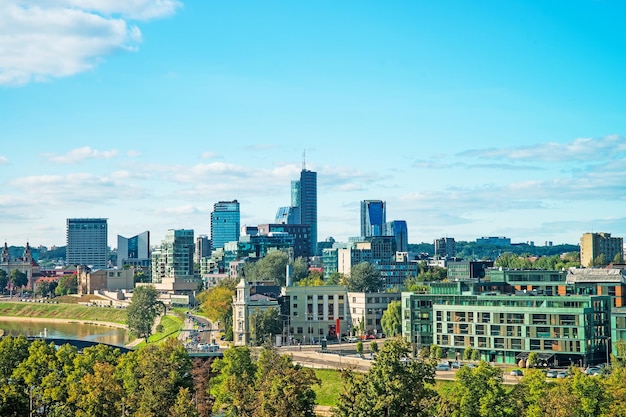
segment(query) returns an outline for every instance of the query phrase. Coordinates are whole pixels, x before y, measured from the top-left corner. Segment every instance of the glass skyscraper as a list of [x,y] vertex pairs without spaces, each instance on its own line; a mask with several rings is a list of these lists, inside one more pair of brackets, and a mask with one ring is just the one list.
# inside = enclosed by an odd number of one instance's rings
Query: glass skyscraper
[[[311,256],[315,256],[317,251],[317,173],[306,169],[301,170],[299,185],[299,194],[298,192],[300,210],[301,224],[310,226],[311,234]],[[292,202],[293,204],[294,188],[292,182]]]
[[379,200],[365,200],[361,202],[361,236],[365,237],[370,236],[383,236],[386,220],[386,202]]
[[214,205],[214,210],[211,215],[211,242],[213,249],[223,248],[225,243],[239,240],[240,234],[240,203],[236,200],[231,201],[220,201]]
[[408,252],[408,229],[407,224],[405,220],[394,220],[385,224],[385,228],[384,235],[389,236],[394,236],[396,244],[396,251],[401,252]]
[[106,218],[75,218],[73,219],[67,219],[66,240],[67,240],[66,253],[66,262],[70,265],[86,265],[93,269],[106,269],[108,265],[108,230]]

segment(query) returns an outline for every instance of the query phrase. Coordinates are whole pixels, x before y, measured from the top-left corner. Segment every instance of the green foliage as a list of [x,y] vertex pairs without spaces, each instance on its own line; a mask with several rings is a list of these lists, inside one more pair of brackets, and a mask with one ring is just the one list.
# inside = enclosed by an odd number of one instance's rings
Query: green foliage
[[232,305],[233,297],[235,294],[235,285],[234,281],[231,280],[227,281],[221,281],[216,287],[202,292],[198,296],[198,300],[201,304],[201,309],[208,319],[214,322],[224,322],[229,315],[232,315]]
[[329,285],[340,285],[340,284],[344,278],[342,274],[338,272],[333,272],[326,280],[326,284]]
[[8,275],[6,271],[2,269],[0,269],[0,294],[4,292],[7,287],[8,283],[9,283],[9,279]]
[[154,286],[150,285],[148,286],[140,286],[135,288],[131,301],[127,309],[127,324],[130,331],[138,337],[144,338],[147,343],[149,337],[152,333],[152,327],[157,316],[164,311],[164,305],[158,299],[158,292]]
[[316,396],[312,386],[320,383],[313,370],[293,364],[292,359],[286,355],[281,355],[270,349],[262,349],[257,366],[256,385],[258,409],[258,417],[288,416],[298,416],[315,417],[314,409]]
[[348,291],[359,292],[379,292],[383,287],[383,281],[379,270],[374,266],[368,262],[363,262],[352,267],[350,272],[350,276],[345,279]]
[[363,343],[362,341],[358,341],[355,346],[357,354],[361,355],[361,356],[363,355],[364,347]]
[[443,349],[439,346],[435,344],[432,344],[430,348],[430,358],[433,359],[438,360],[442,358],[443,358]]
[[416,279],[419,282],[429,282],[440,281],[444,280],[447,276],[447,269],[442,267],[436,266],[432,266],[434,267],[429,267],[419,273]]
[[384,312],[381,319],[381,325],[384,332],[386,333],[387,337],[393,337],[401,333],[402,317],[402,312],[401,301],[397,300],[389,303],[387,308]]
[[284,286],[286,283],[286,267],[289,262],[289,256],[286,252],[278,250],[270,252],[264,257],[253,263],[246,263],[244,266],[244,273],[246,280],[250,282],[257,281],[274,281],[277,285]]
[[608,261],[606,258],[605,254],[601,254],[594,258],[591,262],[591,267],[604,267],[608,265]]
[[379,346],[377,342],[376,341],[372,341],[370,344],[370,351],[374,353],[378,353],[379,349]]
[[35,293],[38,295],[43,297],[50,296],[55,293],[55,291],[58,285],[58,282],[52,282],[42,281],[37,284],[35,289]]
[[11,271],[10,278],[11,285],[12,289],[18,288],[22,288],[28,284],[28,279],[27,274],[17,269],[13,269],[15,270]]
[[528,356],[526,363],[527,368],[531,368],[536,366],[538,362],[538,353],[534,351],[533,351],[529,353]]
[[521,415],[521,411],[516,403],[508,394],[503,385],[502,370],[489,365],[485,362],[481,362],[477,368],[462,367],[456,372],[455,377],[456,384],[449,394],[442,398],[440,407],[446,412],[439,415],[465,417],[517,417]]
[[77,293],[78,285],[77,274],[72,274],[70,275],[66,275],[62,276],[59,280],[58,285],[55,290],[56,295],[60,296]]
[[427,362],[415,361],[405,361],[410,351],[410,345],[396,338],[385,341],[370,370],[365,375],[349,370],[342,371],[342,379],[344,383],[344,389],[338,400],[335,415],[339,417],[357,416],[388,417],[398,417],[411,416],[424,417],[433,415],[437,394],[432,387],[434,383],[434,367]]
[[272,335],[281,334],[283,329],[283,324],[279,312],[277,308],[272,307],[264,310],[257,308],[250,314],[249,321],[251,328],[251,338],[255,341],[255,345],[259,346],[269,342],[270,344]]

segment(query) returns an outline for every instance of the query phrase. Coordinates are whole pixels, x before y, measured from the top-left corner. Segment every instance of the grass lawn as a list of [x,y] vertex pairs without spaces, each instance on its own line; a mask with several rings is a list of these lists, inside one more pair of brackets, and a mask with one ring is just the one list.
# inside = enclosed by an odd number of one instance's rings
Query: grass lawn
[[315,369],[315,374],[322,382],[321,386],[314,385],[314,389],[317,397],[317,404],[327,406],[335,406],[340,392],[343,392],[343,385],[340,376],[340,371],[329,369]]
[[160,324],[163,328],[162,331],[154,334],[149,337],[149,343],[157,343],[163,341],[168,338],[173,337],[177,337],[181,329],[183,324],[183,320],[177,316],[168,315],[161,317]]
[[20,317],[79,320],[109,322],[123,324],[126,322],[126,311],[122,309],[99,307],[90,307],[81,305],[60,303],[61,304],[51,304],[27,302],[0,302],[0,316]]

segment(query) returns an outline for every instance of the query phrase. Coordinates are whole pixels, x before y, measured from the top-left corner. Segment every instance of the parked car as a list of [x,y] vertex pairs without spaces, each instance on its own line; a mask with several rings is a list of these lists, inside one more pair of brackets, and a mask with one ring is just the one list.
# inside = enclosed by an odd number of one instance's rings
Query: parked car
[[519,377],[523,376],[523,372],[522,371],[518,369],[515,369],[510,372],[510,373],[511,376],[515,376]]
[[593,376],[598,375],[602,373],[602,369],[598,367],[592,367],[588,368],[584,371],[586,375],[590,375]]
[[557,374],[557,378],[566,378],[568,376],[568,372],[566,371],[559,371]]
[[459,369],[462,365],[461,362],[456,361],[451,363],[451,367],[455,369]]
[[440,363],[435,368],[436,371],[450,371],[451,368],[450,367],[448,364]]
[[546,373],[546,377],[549,378],[556,378],[558,374],[559,373],[555,370],[548,370]]
[[472,369],[478,367],[475,364],[471,363],[467,363],[462,365],[468,368]]

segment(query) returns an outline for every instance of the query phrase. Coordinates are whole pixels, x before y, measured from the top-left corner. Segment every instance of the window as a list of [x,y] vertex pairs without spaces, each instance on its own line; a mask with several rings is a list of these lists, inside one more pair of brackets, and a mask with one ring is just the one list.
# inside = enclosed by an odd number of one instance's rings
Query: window
[[298,304],[293,304],[293,309],[297,309],[298,308]]

